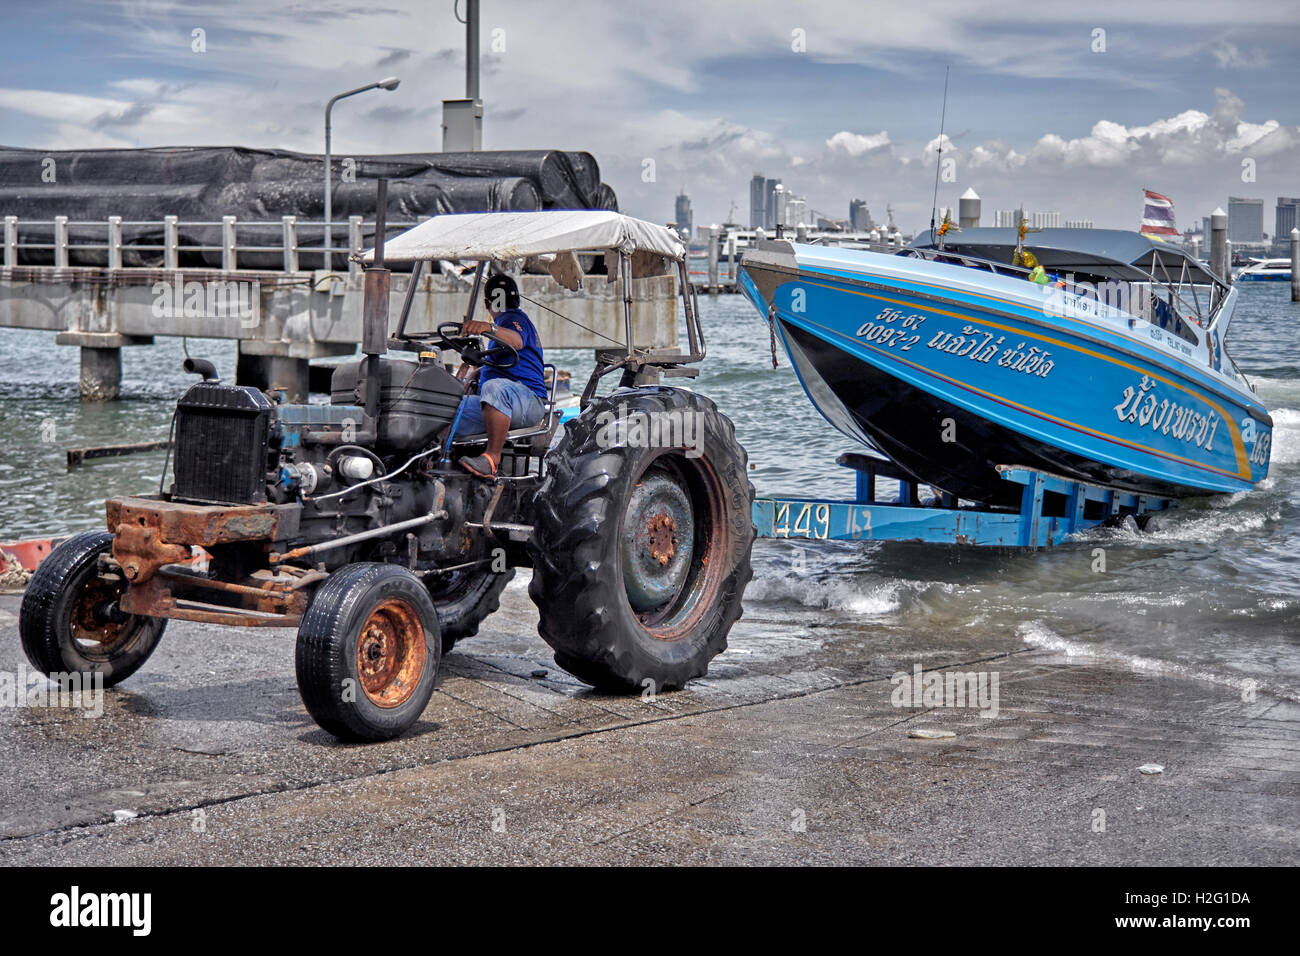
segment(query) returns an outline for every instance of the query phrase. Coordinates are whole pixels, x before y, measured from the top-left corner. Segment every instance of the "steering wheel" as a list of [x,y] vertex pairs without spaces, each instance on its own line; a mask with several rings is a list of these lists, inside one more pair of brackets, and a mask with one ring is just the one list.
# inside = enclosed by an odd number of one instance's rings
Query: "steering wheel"
[[[461,323],[452,321],[443,323],[437,327],[437,334],[443,341],[447,347],[459,353],[463,361],[473,366],[482,366],[502,370],[514,367],[519,359],[518,351],[495,332],[485,332],[472,335],[467,335],[462,332]],[[483,349],[478,340],[480,336],[490,339],[498,347]]]

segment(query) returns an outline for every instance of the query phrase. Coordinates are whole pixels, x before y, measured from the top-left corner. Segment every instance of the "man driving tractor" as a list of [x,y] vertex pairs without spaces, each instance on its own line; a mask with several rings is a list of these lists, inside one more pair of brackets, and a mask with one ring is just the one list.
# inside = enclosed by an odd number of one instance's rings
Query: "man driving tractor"
[[494,274],[484,284],[484,302],[493,322],[473,320],[464,324],[463,331],[468,335],[492,333],[518,353],[518,361],[510,368],[492,367],[493,354],[505,350],[495,349],[488,352],[489,363],[471,370],[462,365],[461,375],[468,382],[478,381],[478,394],[468,394],[461,400],[462,415],[456,432],[460,437],[487,433],[487,448],[483,454],[460,459],[461,465],[475,475],[490,480],[496,476],[508,430],[539,424],[545,412],[544,403],[547,397],[542,344],[530,319],[520,308],[520,296],[516,282],[508,275]]

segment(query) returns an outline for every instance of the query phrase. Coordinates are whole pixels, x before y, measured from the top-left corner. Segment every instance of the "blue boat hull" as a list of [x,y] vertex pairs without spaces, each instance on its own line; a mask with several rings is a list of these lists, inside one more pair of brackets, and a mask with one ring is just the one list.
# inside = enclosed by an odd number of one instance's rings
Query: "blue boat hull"
[[[885,454],[918,480],[965,499],[998,502],[1009,494],[997,466],[1021,466],[1144,494],[1172,497],[1247,490],[1267,474],[1272,420],[1259,402],[1177,356],[1177,349],[1145,347],[1139,335],[1063,317],[1051,317],[1025,303],[1024,281],[994,277],[987,291],[958,291],[966,268],[905,260],[859,253],[838,268],[829,253],[818,253],[814,263],[765,252],[749,258],[742,269],[741,289],[774,324],[809,396],[826,418],[840,430]],[[1152,337],[1169,334],[1152,327]]]

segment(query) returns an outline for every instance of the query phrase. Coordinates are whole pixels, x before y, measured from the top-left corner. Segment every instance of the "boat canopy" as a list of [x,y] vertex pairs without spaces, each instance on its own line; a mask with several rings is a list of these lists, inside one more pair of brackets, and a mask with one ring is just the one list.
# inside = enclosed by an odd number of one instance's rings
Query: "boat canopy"
[[[1155,281],[1172,283],[1223,284],[1201,262],[1176,245],[1153,240],[1136,232],[1106,229],[1045,229],[1026,233],[1024,244],[1047,270],[1059,273],[1082,273],[1109,279],[1134,280],[1134,269]],[[944,251],[1011,264],[1017,244],[1017,230],[1013,228],[971,228],[952,233],[944,238]],[[911,243],[911,247],[927,249],[938,248],[930,232],[926,230]]]
[[[609,251],[628,254],[645,253],[683,262],[686,249],[674,233],[665,227],[607,210],[549,210],[526,212],[500,212],[438,215],[384,243],[384,259],[390,263],[441,260],[504,261],[566,253]],[[369,248],[361,257],[363,262],[373,262],[374,250]]]

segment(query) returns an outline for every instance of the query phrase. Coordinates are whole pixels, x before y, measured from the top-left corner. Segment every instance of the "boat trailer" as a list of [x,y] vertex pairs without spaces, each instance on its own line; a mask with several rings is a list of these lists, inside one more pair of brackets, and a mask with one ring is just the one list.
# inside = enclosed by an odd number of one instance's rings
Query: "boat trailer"
[[[1177,507],[1177,500],[1143,495],[1094,485],[1024,467],[998,466],[1000,478],[1022,486],[1019,510],[962,500],[943,493],[922,500],[919,484],[890,461],[852,452],[840,455],[836,462],[856,472],[856,493],[853,501],[759,496],[753,503],[753,519],[760,537],[845,541],[885,540],[983,546],[1033,548],[1056,546],[1072,534],[1095,526],[1124,524],[1130,517],[1139,529],[1149,529],[1154,513]],[[877,497],[877,478],[891,478],[899,483],[899,495],[890,501]]]

